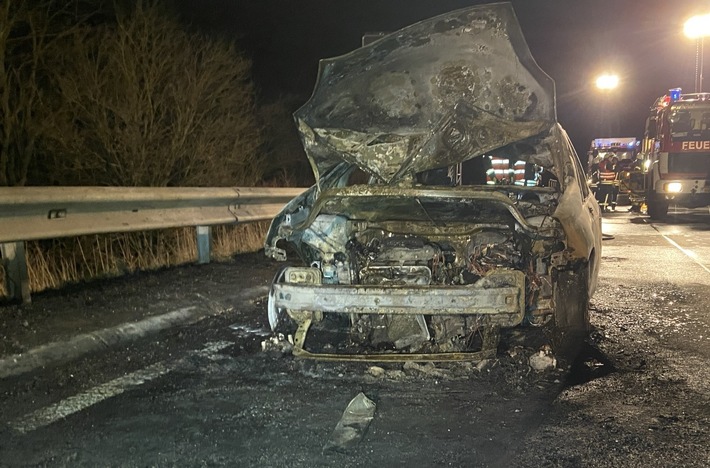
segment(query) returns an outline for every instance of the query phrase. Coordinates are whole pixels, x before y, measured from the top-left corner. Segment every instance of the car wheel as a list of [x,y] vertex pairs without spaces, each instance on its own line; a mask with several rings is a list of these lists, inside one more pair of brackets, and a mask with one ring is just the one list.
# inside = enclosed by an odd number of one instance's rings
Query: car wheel
[[590,330],[589,307],[589,286],[590,266],[589,262],[585,262],[574,269],[558,272],[554,290],[554,300],[555,304],[554,315],[554,343],[564,354],[573,353],[577,350]]
[[267,308],[269,323],[271,328],[274,333],[291,334],[296,330],[297,326],[293,320],[288,315],[287,310],[275,306],[275,297],[274,284],[284,282],[284,275],[287,267],[282,267],[276,274],[272,282],[272,285],[268,297]]

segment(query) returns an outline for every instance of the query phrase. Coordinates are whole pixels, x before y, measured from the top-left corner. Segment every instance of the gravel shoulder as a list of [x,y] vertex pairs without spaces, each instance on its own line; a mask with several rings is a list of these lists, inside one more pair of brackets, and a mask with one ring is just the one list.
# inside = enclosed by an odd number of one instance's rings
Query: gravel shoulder
[[119,278],[99,279],[33,295],[32,303],[25,305],[0,304],[0,358],[22,353],[49,343],[66,341],[81,333],[90,333],[128,323],[132,323],[190,307],[197,309],[197,315],[206,315],[229,311],[239,299],[240,291],[261,287],[266,291],[279,264],[266,259],[262,252],[237,256],[229,261],[198,265],[185,265],[181,267],[149,272],[140,272]]

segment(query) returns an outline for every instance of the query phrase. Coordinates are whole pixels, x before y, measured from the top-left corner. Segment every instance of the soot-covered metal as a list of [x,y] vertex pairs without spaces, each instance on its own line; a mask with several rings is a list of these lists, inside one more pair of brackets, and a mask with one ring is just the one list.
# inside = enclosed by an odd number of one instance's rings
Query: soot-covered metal
[[343,56],[322,61],[313,97],[294,115],[318,183],[289,203],[272,224],[265,245],[267,255],[280,260],[287,258],[287,244],[300,256],[304,266],[285,268],[276,275],[269,298],[269,320],[274,332],[293,334],[295,355],[328,359],[425,359],[442,360],[485,357],[495,352],[500,327],[552,325],[559,331],[577,336],[588,327],[587,300],[595,289],[601,246],[600,209],[587,189],[579,161],[563,129],[556,123],[553,82],[533,61],[509,3],[467,8],[417,23]]
[[316,171],[316,179],[343,160],[354,164],[384,183],[394,183],[414,173],[457,163],[502,146],[534,136],[555,124],[554,83],[535,63],[524,40],[510,4],[498,4],[457,11],[417,23],[343,56],[321,61],[317,85],[312,97],[295,115],[306,151]]

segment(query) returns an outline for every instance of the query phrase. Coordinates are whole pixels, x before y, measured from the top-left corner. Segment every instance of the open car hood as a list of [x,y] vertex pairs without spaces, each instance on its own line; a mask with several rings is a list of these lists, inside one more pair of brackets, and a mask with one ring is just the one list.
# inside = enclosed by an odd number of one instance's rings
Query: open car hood
[[318,80],[311,99],[294,114],[306,152],[310,160],[317,181],[332,168],[343,162],[358,166],[381,183],[394,184],[418,172],[451,165],[548,131],[556,122],[553,81],[536,64],[530,53],[510,3],[501,3],[462,9],[416,23],[346,55],[320,61]]

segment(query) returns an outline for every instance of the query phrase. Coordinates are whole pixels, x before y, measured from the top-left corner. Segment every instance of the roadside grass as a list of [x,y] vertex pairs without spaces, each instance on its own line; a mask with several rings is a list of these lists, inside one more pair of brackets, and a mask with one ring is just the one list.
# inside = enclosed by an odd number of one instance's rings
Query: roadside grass
[[[115,277],[143,270],[152,270],[195,262],[197,257],[197,244],[195,228],[176,228],[155,231],[94,235],[42,241],[31,241],[26,243],[27,265],[31,292],[37,292],[48,289],[57,289],[70,284],[97,278]],[[269,226],[269,222],[216,226],[212,230],[211,261],[225,261],[237,254],[257,251],[262,248],[266,232]],[[4,271],[0,265],[0,290],[3,296],[7,296]]]

